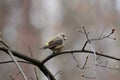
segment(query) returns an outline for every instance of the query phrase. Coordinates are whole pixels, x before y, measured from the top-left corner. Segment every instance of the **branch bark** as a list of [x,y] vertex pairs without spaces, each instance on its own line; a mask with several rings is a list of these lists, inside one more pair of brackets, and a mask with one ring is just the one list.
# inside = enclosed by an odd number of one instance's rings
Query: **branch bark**
[[[85,54],[83,53],[87,54],[86,53],[94,54],[94,52],[89,50],[68,50],[70,51],[66,51],[55,54],[52,54],[47,57],[43,60],[41,62],[43,65],[45,63],[54,57],[59,56],[57,55],[67,54],[76,53],[80,53]],[[120,61],[120,58],[115,58],[117,57],[106,55],[107,54],[102,54],[98,52],[96,52],[96,56],[97,55],[108,58],[115,60]]]
[[[45,65],[40,62],[40,61],[33,58],[27,56],[16,51],[12,50],[10,50],[13,54],[15,56],[22,59],[27,61],[36,66],[42,71],[47,78],[50,78],[50,80],[56,80],[52,74],[45,66]],[[8,51],[8,49],[4,47],[1,47],[0,45],[0,50],[5,52],[5,53],[9,54]]]
[[[87,53],[94,54],[94,52],[89,50],[71,50],[58,53],[49,55],[49,56],[44,59],[45,60],[40,61],[31,57],[29,57],[16,51],[12,50],[10,50],[13,54],[15,56],[22,59],[27,61],[31,63],[33,65],[37,66],[45,75],[48,79],[53,80],[57,80],[55,78],[50,71],[46,68],[44,64],[50,60],[51,59],[59,55],[65,54],[78,53],[86,54]],[[120,61],[120,58],[118,58],[104,54],[102,54],[98,52],[96,52],[96,56],[97,55],[108,58],[115,60]],[[5,53],[9,54],[7,48],[3,47],[0,46],[0,50],[5,52]]]

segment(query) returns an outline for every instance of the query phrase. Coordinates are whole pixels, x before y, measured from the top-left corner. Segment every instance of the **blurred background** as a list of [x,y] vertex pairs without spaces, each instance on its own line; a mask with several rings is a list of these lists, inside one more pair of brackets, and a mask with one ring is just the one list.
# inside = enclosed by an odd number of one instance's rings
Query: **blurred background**
[[[29,48],[31,48],[32,53],[34,58],[41,60],[43,59],[52,53],[50,50],[39,50],[39,48],[43,46],[45,42],[49,40],[52,37],[61,32],[67,33],[66,34],[68,39],[65,46],[63,50],[81,49],[86,39],[85,35],[77,31],[78,27],[82,32],[82,28],[81,25],[85,25],[87,30],[91,33],[89,34],[90,38],[98,38],[101,34],[103,31],[105,36],[106,35],[110,33],[113,27],[114,28],[116,29],[115,33],[111,36],[117,38],[117,40],[107,39],[102,40],[100,41],[96,41],[91,44],[93,44],[96,51],[101,51],[105,54],[117,57],[119,58],[120,56],[119,49],[120,51],[120,36],[119,38],[120,30],[120,0],[0,0],[0,31],[2,34],[3,39],[8,43],[11,48],[26,55],[31,56]],[[58,56],[52,59],[45,64],[50,71],[54,74],[55,74],[60,71],[60,73],[55,76],[56,80],[91,80],[88,78],[83,78],[80,74],[84,74],[89,77],[96,77],[96,78],[92,80],[119,80],[120,78],[120,71],[118,70],[113,70],[98,66],[96,70],[96,75],[95,72],[94,57],[93,55],[89,55],[89,59],[87,65],[88,69],[83,70],[79,70],[76,66],[77,64],[73,58],[74,57],[70,54]],[[19,72],[17,69],[15,64],[14,63],[11,63],[7,64],[1,64],[0,67],[0,80],[11,80],[9,75],[15,76],[15,80],[23,80],[22,76],[20,75],[15,75]],[[30,80],[36,80],[35,75],[34,69],[33,69],[35,66],[20,63],[25,73],[29,79]],[[119,68],[120,64],[120,62],[101,57],[100,56],[100,61],[103,61],[103,66],[107,60],[108,62],[108,66],[115,68],[115,67]],[[81,65],[83,65],[85,61],[85,59],[88,54],[84,54],[75,54],[75,56]],[[0,52],[0,61],[4,61],[11,60],[9,56],[2,52]],[[37,72],[39,76],[39,80],[47,80],[47,79],[43,74],[41,71],[37,70]],[[88,45],[86,49],[90,49]]]

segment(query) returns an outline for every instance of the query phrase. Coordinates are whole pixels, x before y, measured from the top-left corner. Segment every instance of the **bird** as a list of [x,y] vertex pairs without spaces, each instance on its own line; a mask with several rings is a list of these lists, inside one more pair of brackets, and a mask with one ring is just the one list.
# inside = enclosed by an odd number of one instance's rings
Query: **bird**
[[53,50],[51,51],[55,52],[60,52],[63,47],[64,47],[65,43],[65,42],[67,38],[65,34],[66,33],[58,33],[60,34],[56,34],[58,35],[56,36],[50,40],[41,48],[39,48],[44,50],[47,49]]

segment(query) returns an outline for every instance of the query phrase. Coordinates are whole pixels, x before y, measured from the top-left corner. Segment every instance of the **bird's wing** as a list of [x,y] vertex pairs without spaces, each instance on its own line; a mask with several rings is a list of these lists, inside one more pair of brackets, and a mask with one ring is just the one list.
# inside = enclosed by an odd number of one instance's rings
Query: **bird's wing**
[[63,40],[57,37],[55,38],[48,43],[49,44],[49,48],[53,48],[59,46],[63,44]]

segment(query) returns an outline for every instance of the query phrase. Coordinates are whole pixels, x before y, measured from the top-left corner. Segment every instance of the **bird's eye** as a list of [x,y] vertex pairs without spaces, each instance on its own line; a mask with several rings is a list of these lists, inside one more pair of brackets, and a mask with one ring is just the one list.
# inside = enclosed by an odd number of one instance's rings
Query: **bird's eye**
[[62,37],[65,37],[65,35],[62,35]]

